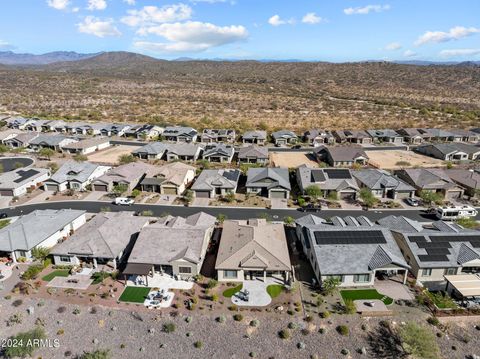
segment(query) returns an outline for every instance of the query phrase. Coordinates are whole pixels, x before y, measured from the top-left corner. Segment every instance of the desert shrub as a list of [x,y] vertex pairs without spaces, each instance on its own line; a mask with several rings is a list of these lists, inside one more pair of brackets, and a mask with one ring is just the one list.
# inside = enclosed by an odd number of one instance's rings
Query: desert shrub
[[96,350],[92,352],[84,352],[80,357],[79,355],[79,359],[110,359],[111,357],[110,351],[108,350]]
[[79,315],[81,312],[80,308],[75,308],[72,313],[75,315]]
[[12,302],[12,306],[17,307],[21,306],[23,304],[23,300],[19,299],[16,300]]
[[57,312],[60,314],[64,313],[64,311],[65,313],[67,308],[63,306],[62,306],[58,308],[57,307]]
[[190,316],[187,316],[185,319],[185,320],[187,323],[191,323],[193,320],[194,319]]
[[402,346],[406,353],[416,358],[433,359],[440,357],[440,352],[435,336],[431,330],[414,322],[409,322],[399,330],[398,334],[402,343]]
[[356,308],[354,303],[353,300],[349,299],[346,299],[345,301],[344,310],[346,314],[353,314],[356,312]]
[[290,338],[291,336],[291,334],[289,330],[288,329],[285,329],[281,330],[278,334],[278,335],[280,338],[285,340]]
[[437,317],[433,316],[432,316],[427,319],[427,321],[428,323],[434,326],[438,326],[440,323],[439,319]]
[[194,347],[200,349],[203,347],[203,342],[201,341],[197,341],[194,343]]
[[233,314],[233,318],[235,321],[239,321],[239,322],[243,320],[243,315],[241,314],[235,314],[234,316]]
[[347,336],[349,333],[349,328],[345,325],[340,325],[336,327],[337,332],[342,335],[345,336]]
[[[40,345],[39,340],[47,338],[44,329],[40,327],[35,328],[29,331],[18,333],[17,335],[10,337],[11,340],[18,343],[24,343],[21,345],[17,345],[7,346],[4,350],[4,354],[6,358],[25,357],[30,357],[34,352]],[[26,344],[31,342],[31,345]]]
[[260,321],[257,319],[252,319],[254,320],[250,321],[249,325],[252,327],[258,327],[260,325]]
[[165,323],[162,328],[163,332],[167,333],[171,333],[175,331],[176,329],[176,327],[174,323],[170,322],[169,323]]
[[226,316],[222,314],[221,316],[220,314],[220,316],[216,318],[216,321],[220,323],[225,323],[226,321]]
[[24,280],[27,280],[36,279],[38,275],[44,268],[42,264],[35,264],[37,265],[33,265],[29,266],[27,270],[23,273],[21,278]]
[[329,318],[331,314],[330,313],[329,311],[324,311],[320,313],[319,312],[320,317],[324,319],[325,319]]
[[210,279],[207,284],[207,288],[211,289],[217,286],[218,285],[218,281],[214,279]]
[[292,322],[288,323],[288,328],[294,330],[298,328],[298,325],[296,323]]

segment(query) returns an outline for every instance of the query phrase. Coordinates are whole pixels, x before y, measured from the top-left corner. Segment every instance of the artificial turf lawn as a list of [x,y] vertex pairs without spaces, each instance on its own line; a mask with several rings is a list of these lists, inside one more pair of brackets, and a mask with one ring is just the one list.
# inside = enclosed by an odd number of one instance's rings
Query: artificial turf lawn
[[120,301],[124,302],[143,303],[148,295],[151,289],[152,288],[142,287],[137,287],[127,286],[123,292],[119,299]]
[[267,286],[266,290],[272,299],[278,297],[276,296],[280,295],[283,290],[283,286],[278,284],[274,284]]
[[242,283],[238,285],[237,286],[226,289],[223,293],[223,296],[227,298],[231,298],[234,294],[240,291],[243,287],[243,283]]
[[389,305],[393,303],[393,299],[389,297],[379,293],[376,289],[360,289],[358,290],[341,290],[340,292],[342,297],[344,301],[349,300],[371,300],[375,299],[382,300],[385,305]]
[[55,270],[41,278],[43,279],[41,280],[49,282],[50,281],[54,278],[57,277],[68,277],[69,275],[69,270]]

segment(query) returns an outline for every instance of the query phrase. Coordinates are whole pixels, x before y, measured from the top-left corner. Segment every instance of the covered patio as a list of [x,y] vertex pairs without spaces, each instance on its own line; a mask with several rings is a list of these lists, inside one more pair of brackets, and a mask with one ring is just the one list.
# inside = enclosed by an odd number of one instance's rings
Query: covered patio
[[124,282],[126,286],[141,286],[165,289],[172,289],[187,290],[193,288],[193,281],[178,280],[169,274],[156,272],[154,271],[154,267],[150,264],[128,263],[123,272],[124,278]]
[[445,291],[451,295],[452,297],[465,300],[466,299],[473,299],[480,300],[480,277],[475,274],[460,274],[458,275],[445,275],[444,277],[447,283]]

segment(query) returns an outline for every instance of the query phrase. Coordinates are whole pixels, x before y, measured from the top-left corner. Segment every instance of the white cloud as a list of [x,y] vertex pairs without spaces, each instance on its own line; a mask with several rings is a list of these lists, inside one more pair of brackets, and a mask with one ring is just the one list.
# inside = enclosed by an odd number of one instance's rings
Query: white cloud
[[90,10],[103,10],[107,8],[107,4],[106,0],[88,0],[88,4],[87,9]]
[[144,28],[144,34],[152,34],[160,36],[171,42],[165,43],[138,41],[134,43],[135,47],[146,50],[156,52],[196,52],[203,51],[212,47],[216,47],[243,40],[248,37],[248,33],[245,27],[232,25],[222,27],[209,23],[188,21],[184,23],[170,23]]
[[189,0],[193,3],[208,3],[212,4],[217,3],[224,3],[228,1],[226,0]]
[[406,50],[403,54],[404,57],[413,57],[417,56],[417,53],[409,49],[410,50]]
[[129,5],[133,5],[132,6],[136,4],[136,0],[122,0]]
[[368,6],[360,7],[356,7],[354,8],[352,7],[344,9],[344,13],[347,15],[354,15],[358,14],[363,15],[368,14],[372,12],[376,12],[377,13],[385,11],[390,9],[390,5],[366,5]]
[[385,49],[391,51],[398,50],[402,48],[402,45],[399,43],[397,42],[393,42],[388,44],[385,46]]
[[157,24],[186,20],[190,19],[192,14],[192,8],[184,4],[177,4],[173,5],[167,5],[160,8],[156,6],[146,6],[139,10],[127,10],[128,15],[122,18],[121,21],[127,25],[132,27],[143,26],[149,26]]
[[92,35],[102,38],[108,36],[120,36],[121,33],[114,24],[113,19],[108,19],[102,20],[93,16],[88,16],[83,19],[85,20],[77,25],[79,32]]
[[445,57],[455,57],[472,56],[479,55],[480,53],[480,49],[451,49],[447,50],[444,50],[440,51],[440,56]]
[[11,50],[15,48],[15,47],[6,41],[0,39],[0,50]]
[[278,26],[288,24],[294,24],[296,20],[292,19],[287,20],[281,19],[279,15],[274,15],[268,19],[268,23],[273,26]]
[[58,10],[66,10],[70,3],[70,0],[47,0],[47,2],[48,6]]
[[325,20],[319,16],[317,16],[314,12],[310,12],[310,13],[305,14],[302,19],[302,23],[311,24],[317,24]]
[[438,31],[427,31],[416,40],[415,45],[420,46],[431,42],[436,43],[446,42],[454,40],[458,40],[465,37],[472,35],[476,33],[480,33],[480,28],[471,27],[467,28],[462,26],[458,26],[451,28],[448,32]]

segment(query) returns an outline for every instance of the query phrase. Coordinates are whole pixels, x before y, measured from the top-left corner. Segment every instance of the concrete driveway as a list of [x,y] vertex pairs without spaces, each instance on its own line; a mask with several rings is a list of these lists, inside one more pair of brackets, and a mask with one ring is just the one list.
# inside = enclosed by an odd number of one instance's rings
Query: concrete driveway
[[243,282],[242,292],[246,290],[249,292],[249,300],[247,301],[241,300],[239,296],[235,295],[231,298],[233,303],[238,306],[266,306],[271,303],[272,299],[266,290],[267,286],[272,283],[265,283],[259,280],[248,280]]
[[274,209],[284,209],[288,208],[288,202],[286,199],[274,198],[270,198],[271,208]]

